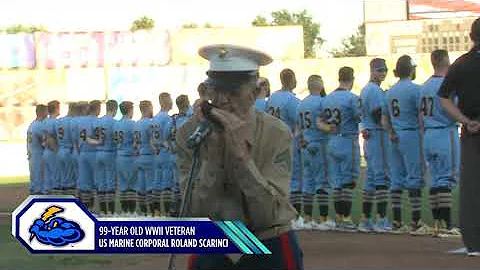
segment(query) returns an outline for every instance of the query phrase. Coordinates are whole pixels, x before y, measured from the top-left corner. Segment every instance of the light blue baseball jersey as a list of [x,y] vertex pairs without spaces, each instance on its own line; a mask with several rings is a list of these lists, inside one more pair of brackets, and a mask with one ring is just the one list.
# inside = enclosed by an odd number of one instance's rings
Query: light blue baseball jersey
[[46,118],[44,122],[43,129],[44,136],[50,136],[56,138],[56,129],[55,129],[58,119],[49,117],[47,118]]
[[382,129],[381,123],[376,123],[373,117],[372,118],[372,113],[380,108],[382,114],[388,114],[388,108],[386,100],[385,94],[382,89],[379,85],[373,82],[369,82],[362,90],[360,95],[361,107],[362,114],[361,115],[361,129],[369,129],[373,130],[378,129]]
[[26,139],[27,143],[27,153],[29,156],[32,151],[32,144],[33,140],[32,129],[33,124],[38,120],[33,120],[29,125],[27,129],[27,135]]
[[323,98],[318,94],[311,94],[304,99],[299,105],[297,109],[297,124],[301,129],[303,133],[304,139],[308,142],[318,141],[327,138],[327,134],[318,129],[316,123],[317,116],[318,116],[323,112],[322,105]]
[[326,96],[323,100],[322,105],[323,109],[323,113],[329,123],[333,123],[337,125],[337,133],[354,136],[358,134],[358,125],[360,121],[361,113],[361,108],[359,98],[354,94],[349,91],[345,90],[337,89]]
[[163,137],[168,139],[169,140],[173,141],[175,140],[175,136],[176,130],[180,127],[189,119],[190,115],[186,114],[178,114],[171,116],[165,127],[163,130]]
[[71,141],[72,145],[79,145],[79,129],[78,127],[79,123],[79,119],[82,117],[80,116],[76,116],[71,118],[70,128],[71,132]]
[[134,137],[133,135],[135,123],[133,120],[126,118],[128,117],[124,117],[115,123],[114,128],[114,135],[117,148],[117,156],[133,156],[133,149]]
[[418,120],[418,105],[421,89],[420,91],[420,86],[407,79],[402,79],[390,88],[387,93],[388,108],[392,125],[395,130],[417,129],[419,125]]
[[87,138],[95,138],[95,131],[94,124],[95,122],[98,118],[94,116],[90,115],[86,116],[82,116],[78,118],[77,123],[78,133],[79,147],[81,152],[94,152],[96,149],[96,147],[92,145],[87,142]]
[[267,112],[275,116],[280,119],[285,123],[294,131],[296,124],[296,114],[297,108],[300,102],[300,101],[295,95],[295,94],[290,91],[285,90],[281,90],[273,93],[267,102]]
[[425,128],[446,127],[455,126],[456,122],[453,118],[451,118],[441,105],[440,100],[437,93],[442,83],[443,83],[444,77],[436,76],[431,76],[422,86],[420,95],[419,106],[419,110],[423,118]]
[[255,106],[256,110],[264,112],[268,111],[267,110],[267,98],[258,98],[260,99],[256,99],[255,104]]
[[96,135],[98,139],[103,140],[103,144],[98,145],[98,151],[102,151],[109,152],[114,151],[116,147],[115,146],[113,139],[113,131],[114,125],[116,121],[113,116],[108,115],[106,115],[102,117],[97,119],[94,124],[95,132]]
[[167,125],[170,120],[170,115],[169,117],[168,112],[164,112],[162,111],[155,115],[152,119],[152,136],[154,144],[158,146],[163,143],[166,139],[165,134],[165,129]]
[[138,150],[140,155],[152,155],[153,153],[153,149],[151,145],[152,132],[152,128],[153,122],[151,118],[144,118],[139,120],[135,123],[134,130],[134,140],[136,141],[137,147]]
[[36,152],[34,153],[39,153],[43,152],[44,148],[42,145],[43,133],[43,129],[44,121],[34,120],[30,125],[28,130],[27,133],[27,148],[30,152],[31,153]]
[[72,124],[73,118],[68,116],[66,116],[58,119],[55,126],[56,134],[58,145],[62,148],[71,148],[72,146]]

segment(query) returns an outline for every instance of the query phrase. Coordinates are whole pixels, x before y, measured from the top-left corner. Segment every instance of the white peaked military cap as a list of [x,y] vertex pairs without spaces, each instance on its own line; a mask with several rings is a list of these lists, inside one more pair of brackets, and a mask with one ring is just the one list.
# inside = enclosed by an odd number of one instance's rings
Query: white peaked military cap
[[249,48],[230,44],[215,44],[206,46],[199,49],[199,55],[205,59],[210,61],[209,71],[229,72],[230,71],[255,71],[259,69],[259,66],[269,65],[273,60],[269,55],[263,52]]

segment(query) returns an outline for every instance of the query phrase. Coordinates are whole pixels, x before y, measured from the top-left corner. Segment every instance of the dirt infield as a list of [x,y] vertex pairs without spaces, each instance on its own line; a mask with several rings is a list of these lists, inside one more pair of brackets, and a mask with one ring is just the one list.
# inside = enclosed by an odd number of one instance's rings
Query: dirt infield
[[13,185],[0,185],[0,212],[11,212],[21,204],[28,196],[28,189],[25,185],[19,184]]

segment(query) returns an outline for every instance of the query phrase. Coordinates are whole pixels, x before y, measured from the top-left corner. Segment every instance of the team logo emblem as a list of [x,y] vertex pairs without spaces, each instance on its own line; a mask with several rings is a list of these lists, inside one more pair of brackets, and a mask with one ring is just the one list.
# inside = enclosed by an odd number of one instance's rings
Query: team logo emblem
[[47,208],[41,216],[41,217],[35,220],[29,229],[30,235],[29,241],[31,242],[35,239],[43,244],[60,247],[81,241],[84,238],[85,234],[78,223],[61,217],[55,216],[65,210],[61,206],[52,205]]
[[222,48],[219,53],[219,57],[220,59],[224,59],[226,56],[228,52],[225,48]]

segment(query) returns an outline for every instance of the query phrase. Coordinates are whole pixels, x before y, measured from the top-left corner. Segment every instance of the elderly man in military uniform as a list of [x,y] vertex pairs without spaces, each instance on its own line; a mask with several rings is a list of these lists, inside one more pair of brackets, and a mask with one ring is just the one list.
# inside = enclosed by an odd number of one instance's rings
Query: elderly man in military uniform
[[194,115],[177,131],[177,165],[179,169],[182,189],[188,179],[193,153],[187,146],[187,140],[201,122],[207,119],[215,124],[210,134],[201,145],[199,151],[199,165],[194,173],[191,198],[186,215],[193,217],[208,217],[214,220],[241,220],[265,245],[273,253],[269,255],[243,255],[235,261],[223,254],[208,254],[192,255],[189,265],[191,269],[303,269],[302,253],[290,223],[297,213],[288,201],[289,186],[292,170],[292,136],[287,126],[278,119],[255,109],[256,87],[259,66],[269,64],[272,60],[267,54],[247,48],[230,45],[211,45],[200,49],[199,54],[210,62],[208,86],[213,107],[208,115],[203,114],[200,105],[194,109]]

